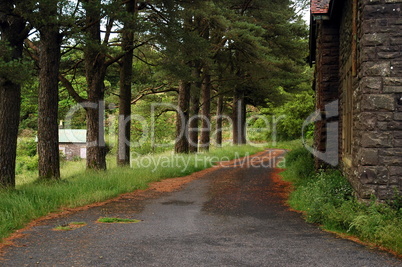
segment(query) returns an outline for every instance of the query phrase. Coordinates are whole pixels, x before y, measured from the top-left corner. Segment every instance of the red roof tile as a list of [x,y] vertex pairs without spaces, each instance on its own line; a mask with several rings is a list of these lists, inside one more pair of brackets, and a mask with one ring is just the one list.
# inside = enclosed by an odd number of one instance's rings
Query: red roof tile
[[314,14],[324,14],[328,13],[329,9],[329,5],[331,0],[311,0],[311,13]]

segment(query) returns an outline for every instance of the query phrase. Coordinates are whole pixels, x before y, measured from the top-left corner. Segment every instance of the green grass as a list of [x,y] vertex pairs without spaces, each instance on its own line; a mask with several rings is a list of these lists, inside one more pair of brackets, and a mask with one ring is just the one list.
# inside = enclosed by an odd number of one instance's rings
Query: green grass
[[84,222],[72,222],[68,224],[72,225],[86,225],[86,223]]
[[46,215],[51,212],[59,211],[63,207],[72,208],[106,200],[137,189],[145,189],[149,183],[167,178],[184,176],[209,167],[217,160],[227,160],[261,151],[263,149],[250,146],[233,146],[219,149],[213,149],[208,153],[180,156],[187,165],[169,164],[169,161],[178,160],[170,153],[166,153],[134,159],[143,163],[150,161],[149,166],[133,166],[133,168],[117,168],[113,156],[108,157],[108,164],[109,170],[105,172],[85,171],[85,161],[67,162],[62,167],[63,180],[56,182],[39,182],[34,180],[36,174],[32,173],[22,182],[17,180],[17,190],[0,190],[0,239],[4,238],[14,231],[23,227],[32,220]]
[[[300,139],[295,139],[297,140],[285,141],[279,141],[275,142],[269,141],[268,143],[268,147],[274,148],[278,148],[283,149],[292,150],[303,147],[303,141]],[[307,144],[311,144],[312,140],[307,140]]]
[[387,204],[380,203],[374,199],[369,203],[363,203],[356,200],[353,193],[353,190],[346,178],[341,175],[339,171],[333,170],[324,171],[317,174],[313,172],[313,161],[308,152],[302,149],[297,149],[288,153],[287,158],[287,168],[282,174],[285,180],[290,181],[295,185],[295,190],[292,192],[288,201],[291,207],[304,213],[305,218],[308,222],[320,224],[325,229],[336,232],[355,236],[366,242],[375,244],[379,246],[393,251],[402,255],[402,202],[399,197],[394,201]]
[[74,229],[69,226],[58,226],[56,227],[52,230],[59,231],[69,231]]
[[87,225],[85,222],[71,222],[67,225],[61,225],[54,228],[53,230],[58,231],[68,231],[77,229],[83,227]]
[[132,219],[119,218],[109,217],[102,217],[97,220],[97,222],[104,223],[136,223],[140,222],[140,220]]

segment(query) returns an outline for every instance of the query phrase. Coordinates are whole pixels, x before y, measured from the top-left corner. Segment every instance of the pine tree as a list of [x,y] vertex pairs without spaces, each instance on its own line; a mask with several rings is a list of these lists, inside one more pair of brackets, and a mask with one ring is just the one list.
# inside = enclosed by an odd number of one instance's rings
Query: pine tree
[[[87,88],[86,93],[86,97],[81,96],[75,89],[72,82],[63,75],[58,76],[60,80],[69,93],[71,97],[85,109],[86,115],[87,141],[87,169],[106,170],[106,158],[107,148],[105,142],[105,123],[104,119],[105,109],[105,79],[108,67],[115,63],[123,57],[127,51],[114,56],[110,54],[110,38],[114,23],[120,7],[114,3],[104,4],[98,0],[86,0],[82,2],[82,9],[79,10],[81,15],[76,18],[77,23],[72,31],[72,43],[78,44],[73,47],[83,51],[83,59],[73,63],[69,69],[76,72],[81,62],[84,62],[83,71],[85,75]],[[107,21],[104,26],[106,30],[101,40],[101,27],[103,21]]]
[[20,15],[24,10],[23,1],[1,1],[0,6],[0,100],[0,187],[14,188],[15,184],[16,148],[19,122],[21,99],[21,84],[25,78],[21,76],[28,73],[26,66],[22,60],[23,52],[23,41],[27,36],[29,31],[26,20]]
[[124,20],[124,27],[122,30],[122,38],[121,49],[124,54],[120,63],[120,79],[119,108],[118,146],[117,161],[118,165],[122,166],[130,164],[130,151],[131,129],[131,101],[132,97],[131,86],[133,79],[133,74],[134,38],[135,16],[137,9],[137,0],[130,0],[125,2],[126,16]]
[[211,122],[210,109],[211,111],[211,78],[208,67],[204,66],[203,72],[202,93],[202,111],[201,113],[202,117],[202,121],[200,143],[200,150],[205,151],[209,151],[210,145]]
[[223,72],[222,77],[230,77],[236,83],[230,82],[222,83],[221,87],[232,88],[234,97],[232,117],[233,123],[233,138],[235,144],[245,143],[245,106],[249,104],[256,106],[266,105],[267,101],[274,102],[279,99],[280,86],[287,91],[295,90],[300,82],[303,70],[305,55],[301,46],[305,46],[306,28],[295,14],[290,1],[263,0],[245,1],[232,1],[219,1],[220,5],[230,6],[230,13],[227,17],[230,21],[230,27],[222,36],[224,43],[215,58],[221,62]]
[[38,152],[39,160],[38,165],[39,177],[42,179],[60,179],[60,173],[59,150],[58,125],[58,81],[61,52],[61,46],[62,36],[59,29],[60,25],[58,19],[58,1],[41,0],[39,3],[39,11],[38,16],[48,18],[44,24],[42,19],[37,19],[38,23],[33,22],[40,33],[39,52],[39,80],[38,103]]

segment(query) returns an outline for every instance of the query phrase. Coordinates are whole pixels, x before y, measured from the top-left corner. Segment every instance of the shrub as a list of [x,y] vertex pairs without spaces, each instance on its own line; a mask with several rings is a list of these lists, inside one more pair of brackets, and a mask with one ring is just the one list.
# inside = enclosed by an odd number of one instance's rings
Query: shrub
[[31,138],[20,138],[17,147],[17,155],[20,156],[27,156],[32,157],[36,155],[37,153],[37,144],[35,140]]
[[308,153],[302,149],[297,149],[287,154],[286,160],[288,169],[283,174],[284,178],[293,182],[296,190],[292,192],[288,201],[291,207],[297,210],[303,211],[308,222],[317,223],[329,230],[356,235],[361,239],[365,241],[372,242],[401,254],[402,252],[402,220],[401,199],[397,198],[388,204],[380,203],[374,199],[368,204],[362,203],[356,200],[353,196],[353,190],[347,179],[341,175],[340,171],[332,170],[322,171],[316,175],[313,171],[313,161],[308,158]]
[[303,180],[309,179],[313,176],[314,172],[314,161],[313,157],[310,152],[304,148],[298,148],[289,152],[286,156],[286,165],[287,169],[282,175],[289,181],[296,183],[298,183]]
[[[277,136],[279,140],[292,140],[300,138],[302,134],[302,130],[304,122],[311,114],[315,110],[314,99],[314,92],[310,90],[292,96],[288,95],[288,97],[291,97],[291,100],[286,102],[284,105],[264,111],[268,114],[270,121],[276,122],[276,127],[274,127]],[[304,131],[305,136],[309,138],[313,135],[313,124],[309,124]],[[267,136],[271,136],[274,134],[270,131]]]
[[16,163],[16,174],[20,174],[24,172],[25,171],[31,172],[32,171],[36,171],[38,168],[38,157],[36,156],[31,157],[29,156],[18,156]]

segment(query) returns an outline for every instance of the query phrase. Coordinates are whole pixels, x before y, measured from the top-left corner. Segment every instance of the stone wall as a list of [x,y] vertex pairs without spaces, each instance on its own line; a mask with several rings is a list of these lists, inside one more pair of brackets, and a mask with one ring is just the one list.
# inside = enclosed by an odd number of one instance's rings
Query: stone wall
[[[344,94],[347,94],[344,90],[346,86],[345,81],[347,73],[351,71],[352,65],[348,61],[353,60],[352,53],[352,40],[353,36],[352,27],[353,25],[352,0],[345,0],[342,8],[340,24],[340,55],[339,59],[340,73],[339,97],[340,105],[339,111],[340,115],[339,126],[339,136],[342,137],[343,128],[344,128],[343,116],[344,110]],[[348,177],[353,186],[357,192],[361,192],[364,185],[358,178],[354,177],[357,166],[356,157],[356,152],[358,148],[358,137],[359,131],[355,128],[358,127],[355,123],[357,121],[358,107],[356,104],[356,94],[359,89],[358,85],[359,77],[352,75],[352,84],[353,98],[354,106],[353,104],[354,127],[353,131],[354,139],[352,143],[351,161],[349,163],[345,159],[350,155],[343,155],[343,149],[342,138],[340,140],[339,152],[340,156],[340,167],[346,177]]]
[[[349,60],[355,60],[356,66],[356,74],[350,82],[353,91],[353,139],[351,155],[347,161],[340,143],[339,149],[340,168],[349,179],[361,199],[369,199],[373,195],[380,199],[392,198],[395,194],[395,190],[402,191],[402,0],[358,0],[357,37],[356,57],[352,58],[352,27],[353,23],[352,6],[353,0],[337,0],[336,4],[342,7],[330,21],[317,21],[315,89],[317,93],[317,109],[325,112],[325,105],[335,100],[340,100],[339,133],[339,142],[342,143],[342,128],[343,100],[346,73],[350,70]],[[325,145],[329,135],[325,127],[330,120],[324,119],[316,124],[315,145],[319,151],[325,152],[329,148]],[[317,160],[317,167],[321,167],[323,162]]]
[[81,149],[85,149],[86,148],[86,144],[78,144],[66,143],[62,143],[64,144],[59,144],[59,150],[63,153],[67,160],[72,160],[76,158],[81,158]]
[[[334,140],[326,140],[334,135],[327,133],[327,125],[332,121],[337,120],[337,118],[325,118],[325,106],[333,101],[338,99],[339,75],[339,28],[337,24],[330,21],[317,21],[316,58],[315,80],[316,100],[316,109],[321,111],[322,113],[323,120],[318,121],[315,125],[315,137],[314,144],[317,150],[324,153],[332,153],[329,157],[335,158],[339,157],[331,147],[327,147],[327,144],[337,142]],[[319,168],[326,167],[326,163],[316,158],[316,167]]]
[[[359,12],[358,51],[357,64],[358,70],[354,88],[354,137],[352,164],[351,169],[343,164],[343,169],[352,182],[361,199],[366,199],[374,195],[380,199],[387,199],[394,195],[395,189],[401,190],[402,186],[402,52],[402,0],[359,0]],[[344,20],[341,28],[349,28],[347,20]],[[346,4],[345,14],[348,14],[351,4]],[[340,57],[341,64],[346,60]],[[346,45],[340,48],[347,50]],[[340,39],[345,40],[346,36]]]

